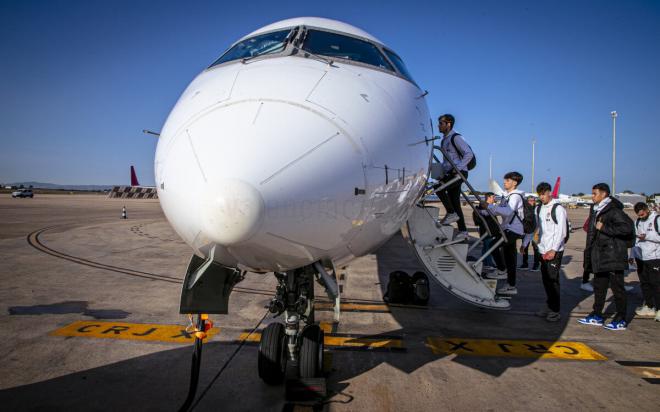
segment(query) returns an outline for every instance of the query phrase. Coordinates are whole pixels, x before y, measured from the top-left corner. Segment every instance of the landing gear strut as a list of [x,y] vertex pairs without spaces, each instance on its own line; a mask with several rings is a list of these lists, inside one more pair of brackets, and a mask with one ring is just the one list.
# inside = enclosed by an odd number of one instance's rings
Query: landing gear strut
[[[318,325],[314,324],[314,279],[316,272],[310,267],[275,274],[278,284],[276,295],[269,304],[269,309],[275,316],[284,315],[284,324],[276,323],[270,324],[263,332],[259,348],[259,360],[258,365],[259,375],[267,384],[279,384],[284,380],[288,371],[296,372],[302,378],[315,378],[321,376],[323,368],[323,332]],[[301,320],[304,324],[301,331]],[[291,368],[286,366],[290,363]]]

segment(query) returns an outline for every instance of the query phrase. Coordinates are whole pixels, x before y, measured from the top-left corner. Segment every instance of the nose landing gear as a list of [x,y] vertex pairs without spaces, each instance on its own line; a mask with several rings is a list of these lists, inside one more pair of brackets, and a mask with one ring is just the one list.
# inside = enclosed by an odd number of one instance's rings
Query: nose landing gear
[[[269,306],[269,310],[277,316],[284,314],[285,324],[275,323],[271,324],[263,331],[259,348],[258,368],[260,377],[268,384],[278,384],[288,378],[299,378],[303,379],[318,378],[322,376],[324,359],[324,332],[314,321],[314,279],[317,273],[311,266],[301,269],[275,274],[279,283],[276,294]],[[300,325],[301,321],[305,323],[301,329]]]

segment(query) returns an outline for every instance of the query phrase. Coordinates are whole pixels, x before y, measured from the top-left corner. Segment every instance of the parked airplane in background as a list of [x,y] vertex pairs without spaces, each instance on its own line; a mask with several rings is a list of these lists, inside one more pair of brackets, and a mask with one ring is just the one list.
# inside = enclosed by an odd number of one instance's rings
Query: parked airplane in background
[[136,186],[140,186],[139,182],[137,178],[135,170],[133,165],[132,164],[130,168],[131,178],[131,186],[135,187]]

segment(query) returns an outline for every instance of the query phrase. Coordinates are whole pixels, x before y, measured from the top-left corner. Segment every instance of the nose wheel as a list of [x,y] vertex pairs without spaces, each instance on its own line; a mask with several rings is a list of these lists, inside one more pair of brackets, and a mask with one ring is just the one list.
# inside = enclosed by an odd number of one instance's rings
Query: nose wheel
[[299,372],[301,378],[314,378],[321,377],[323,371],[324,357],[324,331],[316,324],[305,327],[300,337],[301,342],[299,352]]
[[278,280],[277,291],[269,306],[269,310],[276,316],[283,315],[284,323],[273,323],[264,329],[260,341],[258,359],[258,370],[260,378],[269,385],[281,384],[285,379],[294,378],[320,378],[323,370],[324,332],[314,321],[314,282],[315,274],[312,268],[303,268],[298,270],[275,274]]
[[258,366],[259,377],[268,384],[275,385],[282,383],[285,377],[286,366],[287,362],[286,342],[286,338],[283,325],[279,323],[272,323],[265,328],[261,336],[261,340],[259,345]]

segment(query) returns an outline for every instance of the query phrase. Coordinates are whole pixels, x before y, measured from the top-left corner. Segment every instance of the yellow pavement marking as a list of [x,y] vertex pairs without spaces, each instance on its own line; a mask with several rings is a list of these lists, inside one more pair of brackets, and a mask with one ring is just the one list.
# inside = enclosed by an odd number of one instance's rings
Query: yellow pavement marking
[[451,354],[477,356],[555,359],[590,360],[607,360],[607,358],[585,344],[578,342],[509,340],[466,339],[457,338],[428,337],[427,346],[436,354]]
[[319,327],[323,330],[325,334],[328,334],[332,333],[333,324],[328,322],[320,322]]
[[[324,340],[325,346],[344,347],[367,348],[377,348],[400,349],[404,349],[403,340],[394,338],[361,337],[339,336],[325,335]],[[257,332],[253,333],[245,332],[240,335],[239,340],[258,343],[261,338],[261,333]]]
[[[180,343],[189,343],[194,342],[194,335],[186,332],[186,327],[182,325],[142,324],[119,322],[93,321],[79,321],[49,333],[55,336],[67,336],[100,338],[134,340],[149,341],[162,341]],[[208,331],[204,342],[219,332],[219,328],[213,328]]]

